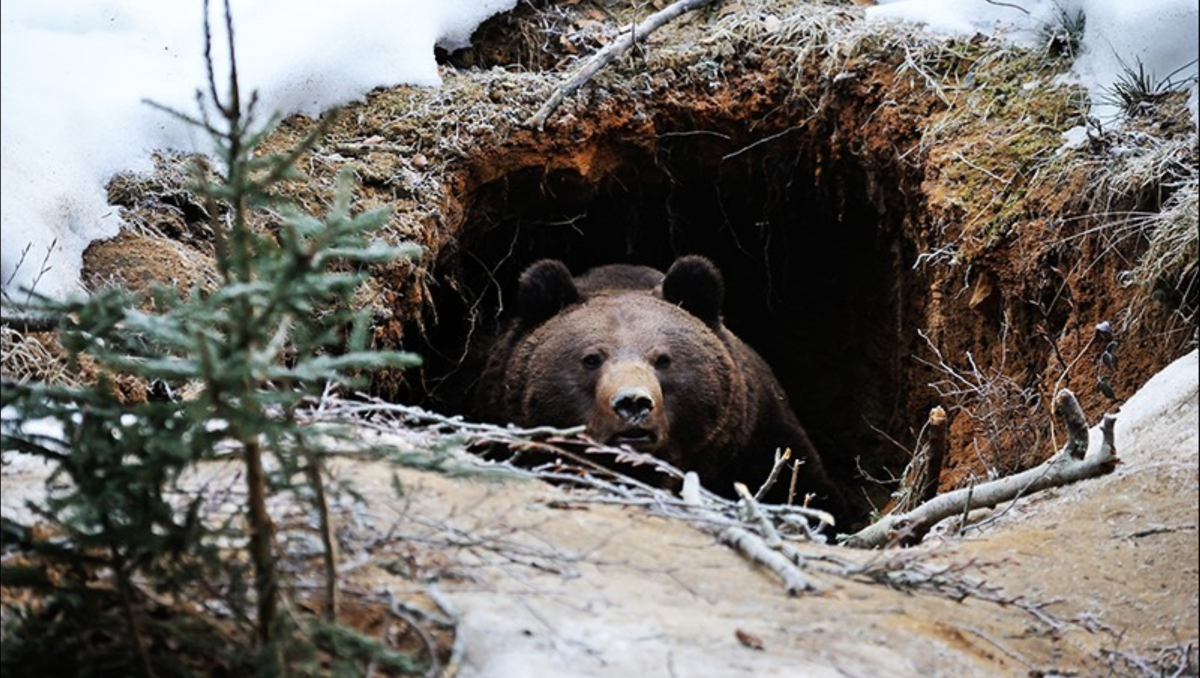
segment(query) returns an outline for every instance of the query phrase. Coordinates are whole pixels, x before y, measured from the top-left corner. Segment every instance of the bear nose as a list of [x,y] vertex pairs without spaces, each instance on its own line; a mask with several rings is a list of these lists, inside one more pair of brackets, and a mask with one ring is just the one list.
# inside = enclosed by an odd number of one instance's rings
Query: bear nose
[[628,423],[634,425],[640,424],[650,413],[655,405],[654,399],[648,389],[640,387],[627,387],[619,390],[612,398],[610,403],[614,411],[624,420]]

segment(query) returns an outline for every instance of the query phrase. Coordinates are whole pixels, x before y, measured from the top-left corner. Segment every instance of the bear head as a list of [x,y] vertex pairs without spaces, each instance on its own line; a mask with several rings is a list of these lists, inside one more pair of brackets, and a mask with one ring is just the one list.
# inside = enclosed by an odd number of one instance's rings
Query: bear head
[[647,267],[619,265],[600,267],[576,279],[561,261],[546,260],[533,264],[520,278],[517,298],[518,318],[498,377],[503,385],[491,397],[505,399],[503,406],[490,408],[512,422],[561,426],[585,425],[590,436],[603,443],[626,446],[664,458],[679,466],[691,467],[732,440],[745,408],[746,388],[734,356],[725,341],[721,317],[723,284],[719,271],[704,257],[690,256],[679,258],[665,275]]

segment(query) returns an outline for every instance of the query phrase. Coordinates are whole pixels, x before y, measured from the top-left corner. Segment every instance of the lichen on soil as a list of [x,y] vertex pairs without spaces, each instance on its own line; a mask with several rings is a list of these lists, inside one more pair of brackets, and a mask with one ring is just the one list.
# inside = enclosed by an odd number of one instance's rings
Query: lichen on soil
[[[1167,97],[1120,127],[1087,122],[1085,93],[1065,79],[1072,57],[1058,40],[1030,51],[986,37],[936,38],[911,27],[867,24],[853,3],[745,0],[693,13],[662,29],[567,100],[540,131],[524,124],[556,86],[588,56],[641,14],[643,3],[528,2],[480,27],[470,50],[442,56],[441,88],[382,88],[336,112],[330,133],[299,163],[304,176],[285,189],[305,208],[323,213],[341,169],[356,171],[358,208],[392,207],[384,238],[423,245],[422,260],[379,267],[358,297],[373,312],[375,345],[421,352],[423,370],[377,377],[373,394],[454,414],[469,414],[468,400],[487,342],[504,320],[518,272],[539,257],[561,258],[574,270],[619,261],[665,266],[677,255],[694,252],[712,257],[728,279],[727,323],[770,361],[839,483],[858,499],[863,518],[884,504],[932,406],[950,411],[950,455],[939,483],[942,490],[1036,465],[1063,442],[1051,426],[1050,397],[1061,386],[1074,388],[1089,413],[1099,416],[1196,343],[1196,134],[1181,96]],[[163,155],[154,175],[115,178],[109,196],[123,210],[128,227],[116,240],[94,244],[85,255],[85,279],[90,285],[201,284],[212,278],[205,210],[188,195],[182,157]],[[283,121],[267,150],[289,148],[315,124],[297,116]],[[1061,134],[1077,125],[1091,125],[1086,143],[1066,149]]]

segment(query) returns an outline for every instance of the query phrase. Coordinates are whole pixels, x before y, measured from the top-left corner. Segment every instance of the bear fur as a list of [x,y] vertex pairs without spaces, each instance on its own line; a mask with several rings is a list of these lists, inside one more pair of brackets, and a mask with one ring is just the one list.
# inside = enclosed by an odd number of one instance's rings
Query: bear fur
[[[601,443],[628,447],[660,457],[681,469],[696,471],[705,487],[724,495],[733,495],[732,483],[740,480],[756,491],[771,470],[775,449],[790,448],[802,461],[797,493],[815,492],[817,505],[838,514],[842,508],[841,496],[826,474],[821,459],[798,422],[778,381],[760,356],[725,327],[722,320],[723,278],[707,258],[693,255],[679,258],[665,274],[648,266],[604,265],[575,278],[560,260],[542,260],[528,267],[519,280],[516,317],[491,351],[476,394],[476,414],[487,420],[529,426],[586,426],[588,435]],[[790,475],[784,472],[769,499],[785,499]]]

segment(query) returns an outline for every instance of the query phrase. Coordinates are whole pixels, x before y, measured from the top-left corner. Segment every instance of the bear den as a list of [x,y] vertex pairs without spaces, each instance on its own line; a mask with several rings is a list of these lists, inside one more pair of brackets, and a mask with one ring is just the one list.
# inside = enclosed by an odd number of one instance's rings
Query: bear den
[[[765,481],[773,465],[775,450],[790,448],[801,462],[796,495],[814,494],[812,505],[831,512],[841,525],[846,517],[842,495],[826,474],[821,458],[799,423],[780,384],[764,360],[722,324],[724,285],[720,272],[708,258],[694,255],[679,257],[665,274],[648,266],[604,265],[575,278],[560,260],[542,260],[529,266],[519,278],[516,315],[490,352],[476,392],[475,415],[488,421],[529,426],[586,427],[587,435],[602,443],[649,453],[687,471],[695,471],[706,488],[733,497],[735,480],[755,490]],[[766,499],[777,503],[786,499],[788,481],[775,483]]]

